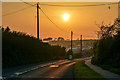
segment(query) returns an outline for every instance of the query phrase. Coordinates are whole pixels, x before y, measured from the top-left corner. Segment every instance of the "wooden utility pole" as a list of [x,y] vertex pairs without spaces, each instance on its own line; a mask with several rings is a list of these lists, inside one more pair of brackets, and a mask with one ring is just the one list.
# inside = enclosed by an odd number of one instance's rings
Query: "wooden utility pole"
[[98,41],[99,39],[99,33],[97,35],[98,37]]
[[[120,0],[118,3],[118,18],[120,18]],[[119,27],[120,27],[120,26],[119,25]]]
[[[118,20],[120,20],[120,0],[119,0],[118,5]],[[120,40],[120,31],[118,31],[118,34]],[[120,24],[118,24],[118,27],[120,27]]]
[[39,4],[37,2],[37,37],[39,40]]
[[82,34],[80,37],[80,51],[82,54]]
[[73,32],[71,30],[71,56],[72,54],[72,44]]

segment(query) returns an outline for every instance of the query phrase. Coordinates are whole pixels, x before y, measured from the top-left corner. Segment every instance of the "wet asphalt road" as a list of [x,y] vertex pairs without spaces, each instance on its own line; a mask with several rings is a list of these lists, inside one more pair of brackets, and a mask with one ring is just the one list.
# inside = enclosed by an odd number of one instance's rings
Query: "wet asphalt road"
[[79,58],[81,59],[67,60],[62,60],[54,61],[46,63],[36,65],[24,66],[17,67],[4,70],[3,71],[4,75],[3,73],[4,78],[23,78],[21,79],[27,78],[31,79],[32,78],[68,78],[73,79],[74,77],[74,65],[77,61],[89,59],[90,58]]
[[73,61],[70,62],[62,65],[56,65],[44,67],[37,70],[32,71],[19,76],[21,78],[74,78],[74,71],[73,73],[74,68],[73,70],[75,62],[71,62]]

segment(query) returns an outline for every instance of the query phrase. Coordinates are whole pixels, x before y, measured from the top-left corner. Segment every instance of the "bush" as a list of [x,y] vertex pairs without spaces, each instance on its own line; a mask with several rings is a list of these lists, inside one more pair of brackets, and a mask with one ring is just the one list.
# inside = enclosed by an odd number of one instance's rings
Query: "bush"
[[96,42],[96,45],[94,47],[94,57],[92,59],[91,63],[99,65],[105,65],[103,64],[108,65],[109,65],[113,67],[120,67],[120,48],[119,50],[120,42],[119,37],[113,36],[115,37],[110,38],[112,37],[110,37],[106,39],[102,39]]
[[37,39],[37,38],[24,34],[26,33],[16,32],[17,31],[10,32],[9,28],[6,29],[8,30],[1,29],[3,30],[2,33],[2,51],[3,55],[2,53],[3,68],[14,67],[16,66],[29,64],[38,63],[44,61],[59,59],[64,59],[66,56],[66,52],[65,48],[63,48],[59,46],[52,46],[47,43],[43,43],[42,41]]

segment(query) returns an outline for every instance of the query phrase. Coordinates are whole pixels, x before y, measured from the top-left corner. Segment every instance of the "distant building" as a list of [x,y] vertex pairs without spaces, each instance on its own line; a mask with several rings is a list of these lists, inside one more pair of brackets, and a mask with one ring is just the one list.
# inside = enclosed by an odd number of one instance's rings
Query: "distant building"
[[62,37],[58,37],[58,41],[63,41],[65,39]]
[[49,38],[45,38],[41,41],[46,42],[52,41],[52,38],[50,36]]

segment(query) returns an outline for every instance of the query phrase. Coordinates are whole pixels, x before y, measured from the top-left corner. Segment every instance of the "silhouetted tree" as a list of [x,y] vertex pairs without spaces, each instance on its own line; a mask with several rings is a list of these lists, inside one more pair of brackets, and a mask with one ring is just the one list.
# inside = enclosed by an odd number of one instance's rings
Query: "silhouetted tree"
[[10,31],[10,29],[7,25],[7,28],[4,30],[8,32]]
[[58,37],[58,41],[63,40],[65,39],[62,37]]
[[101,65],[108,65],[116,68],[120,68],[120,46],[119,48],[120,44],[120,39],[119,35],[120,27],[119,29],[120,20],[118,19],[116,19],[114,23],[115,24],[109,25],[102,25],[98,28],[100,28],[100,30],[99,34],[101,35],[101,39],[97,41],[94,45],[93,49],[94,55],[94,57],[93,57],[91,62],[94,64]]
[[117,34],[119,34],[120,30],[119,24],[120,26],[120,19],[119,21],[118,17],[112,25],[108,25],[102,24],[103,25],[98,25],[99,29],[99,31],[97,31],[97,35],[98,33],[101,39],[105,39],[109,37],[111,37]]
[[4,28],[2,26],[2,31],[4,31]]

